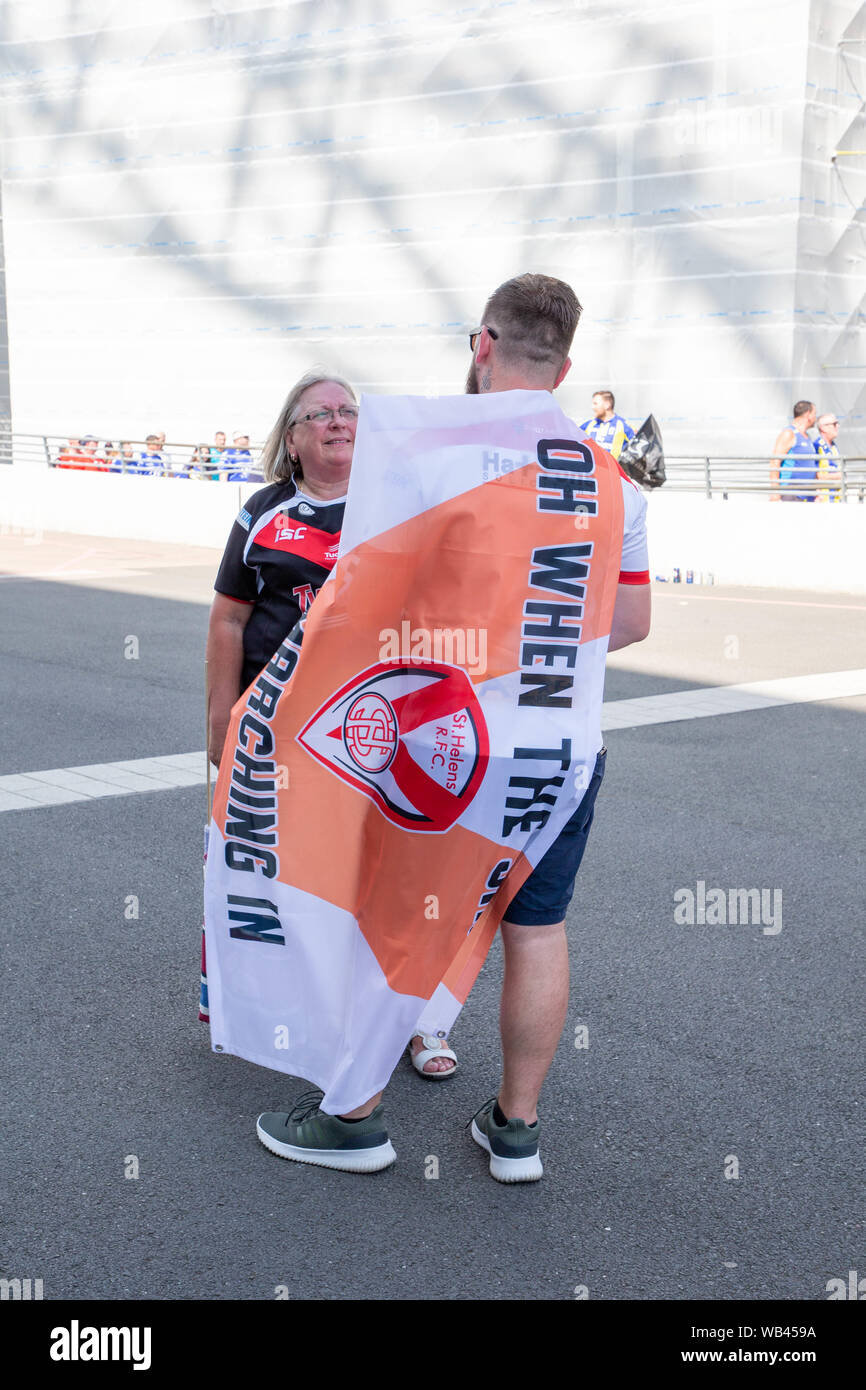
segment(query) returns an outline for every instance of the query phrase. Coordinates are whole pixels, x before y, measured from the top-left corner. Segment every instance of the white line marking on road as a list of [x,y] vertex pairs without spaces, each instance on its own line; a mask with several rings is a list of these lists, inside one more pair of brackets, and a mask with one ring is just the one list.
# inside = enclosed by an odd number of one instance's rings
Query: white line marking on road
[[23,774],[0,776],[0,811],[24,809],[140,792],[153,792],[206,784],[207,774],[204,751],[50,770]]
[[[819,702],[866,694],[866,668],[682,691],[603,703],[602,730],[609,731],[777,707],[794,703]],[[156,792],[206,784],[207,774],[204,750],[189,753],[0,776],[0,812],[29,809],[140,792]]]
[[[110,572],[113,578],[125,578],[142,573],[143,571],[125,571],[120,572],[104,570],[66,570],[61,574],[64,581],[70,578],[93,577],[109,577]],[[59,569],[21,574],[0,574],[0,580],[8,581],[17,580],[23,581],[37,579],[52,579],[58,577]]]
[[822,701],[866,694],[866,668],[849,671],[822,673],[725,686],[699,688],[692,690],[604,703],[602,710],[602,727],[604,731],[756,710],[794,703]]
[[[696,592],[679,601],[686,602],[690,599],[731,603],[762,604],[776,606],[814,607],[855,611],[866,611],[866,605],[839,603],[830,603],[802,600],[783,600],[737,596],[713,595]],[[681,598],[677,592],[662,592],[653,588],[653,598],[668,599]]]

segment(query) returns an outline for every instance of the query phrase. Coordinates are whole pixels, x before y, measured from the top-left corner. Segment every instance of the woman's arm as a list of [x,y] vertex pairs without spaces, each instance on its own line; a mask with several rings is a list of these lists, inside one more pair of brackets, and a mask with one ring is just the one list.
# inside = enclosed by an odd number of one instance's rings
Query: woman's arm
[[254,604],[234,600],[216,592],[211,610],[206,650],[207,672],[207,703],[208,755],[212,763],[219,766],[232,708],[241,694],[241,675],[243,664],[243,634],[253,610]]

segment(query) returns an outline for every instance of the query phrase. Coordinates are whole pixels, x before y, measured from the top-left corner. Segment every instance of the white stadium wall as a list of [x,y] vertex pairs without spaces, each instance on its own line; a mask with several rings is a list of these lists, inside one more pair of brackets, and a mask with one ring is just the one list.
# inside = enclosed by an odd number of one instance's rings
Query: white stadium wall
[[368,391],[459,391],[468,365],[466,335],[496,283],[529,268],[571,281],[585,306],[562,405],[581,420],[594,387],[611,386],[627,419],[657,415],[669,453],[766,454],[795,397],[804,395],[845,416],[841,441],[849,452],[866,452],[863,382],[863,226],[858,221],[866,157],[831,158],[837,148],[863,149],[864,7],[844,0],[629,4],[522,0],[417,8],[399,0],[311,0],[265,4],[226,0],[7,0],[2,7],[3,204],[13,424],[17,431],[137,438],[154,429],[189,443],[240,427],[263,439],[289,384],[313,362],[324,362]]
[[[736,496],[726,501],[663,491],[649,496],[648,524],[651,576],[672,580],[676,568],[684,584],[690,570],[696,583],[866,594],[866,505],[771,505],[763,499]],[[37,489],[31,467],[0,468],[0,512],[5,530],[35,544],[49,531],[222,548],[241,503],[258,485],[201,482],[56,470],[39,476]]]

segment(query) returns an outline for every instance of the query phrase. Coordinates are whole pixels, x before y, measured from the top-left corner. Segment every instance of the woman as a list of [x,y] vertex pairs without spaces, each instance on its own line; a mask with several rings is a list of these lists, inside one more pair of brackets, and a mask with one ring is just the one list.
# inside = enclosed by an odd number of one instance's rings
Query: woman
[[[314,371],[303,376],[290,391],[263,450],[260,464],[268,485],[250,496],[233,526],[216,580],[207,643],[208,699],[208,755],[218,767],[233,705],[270,659],[282,641],[314,599],[336,561],[357,424],[358,404],[352,388],[341,378]],[[418,1034],[409,1041],[413,1067],[428,1079],[444,1079],[456,1070],[456,1058],[445,1041]],[[206,1017],[203,991],[202,1017]]]
[[220,453],[212,446],[206,444],[199,446],[199,476],[206,480],[219,480],[219,469]]
[[111,472],[122,473],[137,472],[137,464],[135,446],[131,441],[120,441],[120,452],[111,465]]
[[188,462],[184,467],[183,476],[200,479],[211,479],[216,476],[212,471],[210,446],[206,444],[199,444],[193,451]]

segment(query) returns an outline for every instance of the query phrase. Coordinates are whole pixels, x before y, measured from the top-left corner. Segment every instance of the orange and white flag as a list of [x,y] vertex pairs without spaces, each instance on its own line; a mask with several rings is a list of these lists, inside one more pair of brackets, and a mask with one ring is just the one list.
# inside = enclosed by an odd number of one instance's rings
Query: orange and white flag
[[623,532],[623,481],[617,463],[565,416],[547,391],[515,391],[445,398],[363,397],[339,559],[308,613],[234,707],[215,795],[206,880],[207,961],[213,1048],[311,1081],[325,1091],[323,1110],[343,1114],[383,1088],[413,1032],[447,1033],[466,999],[509,902],[576,809],[588,785],[599,749],[604,664],[619,574]]

